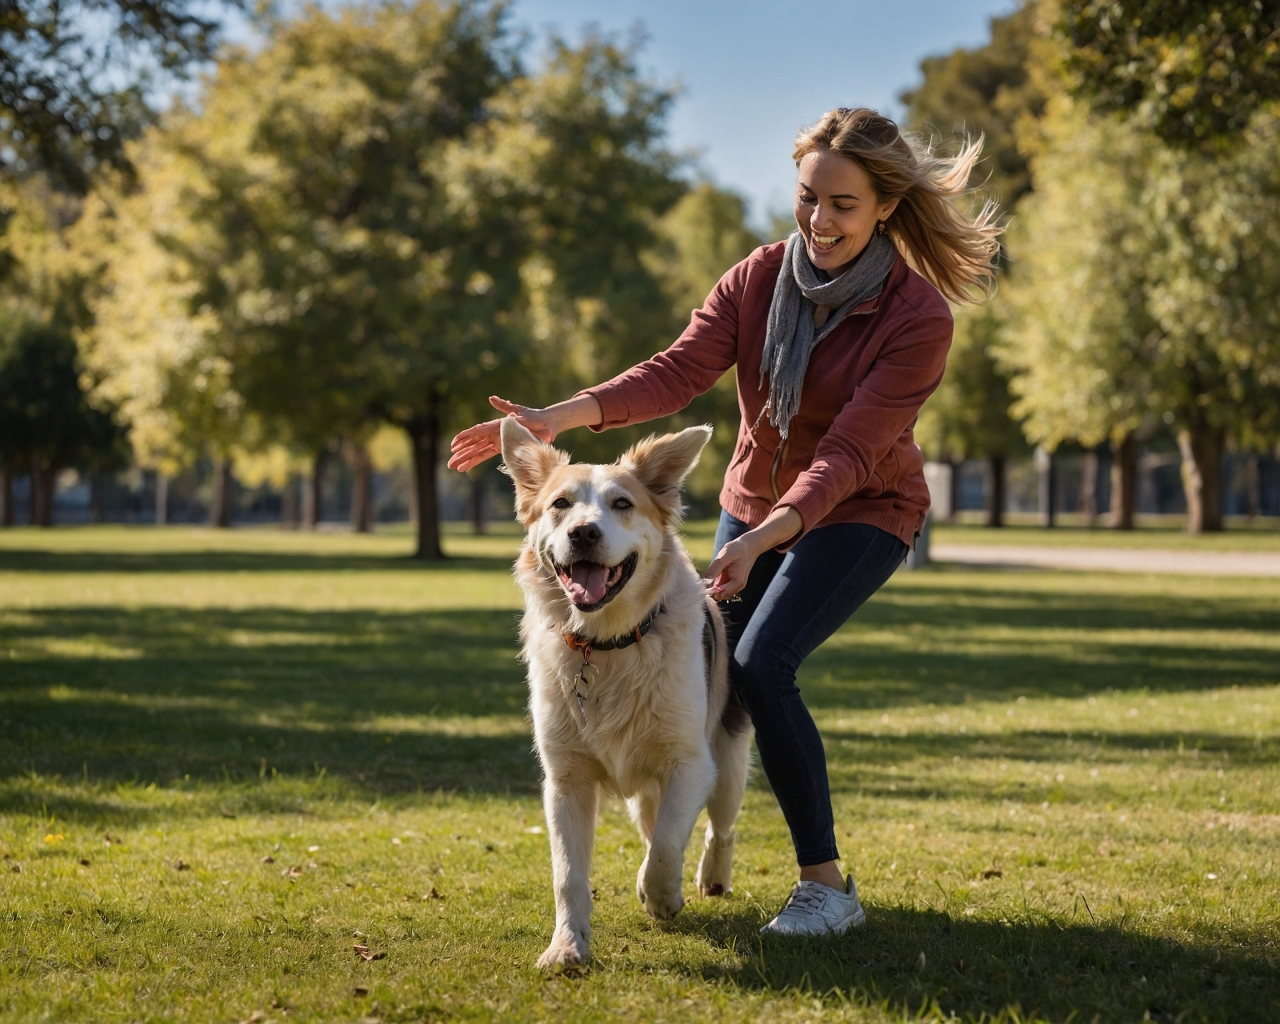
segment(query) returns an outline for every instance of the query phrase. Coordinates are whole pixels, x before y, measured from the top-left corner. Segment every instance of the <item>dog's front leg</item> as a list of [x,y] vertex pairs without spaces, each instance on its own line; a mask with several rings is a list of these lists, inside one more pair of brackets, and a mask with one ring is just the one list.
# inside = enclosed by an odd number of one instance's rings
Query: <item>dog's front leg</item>
[[583,963],[589,960],[590,920],[592,899],[589,876],[597,808],[598,786],[593,778],[548,777],[544,784],[544,806],[551,848],[556,915],[556,927],[549,946],[539,959],[538,966],[544,969]]
[[682,880],[684,851],[700,810],[706,803],[716,775],[715,765],[709,753],[704,751],[701,756],[681,763],[673,771],[664,788],[647,856],[641,866],[637,882],[637,893],[647,912],[656,919],[672,918],[683,907]]

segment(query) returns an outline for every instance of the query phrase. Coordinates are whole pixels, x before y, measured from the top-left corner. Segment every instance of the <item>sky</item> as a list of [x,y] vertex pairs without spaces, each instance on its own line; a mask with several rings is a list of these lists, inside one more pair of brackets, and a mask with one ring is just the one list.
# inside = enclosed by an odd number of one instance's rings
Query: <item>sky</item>
[[920,81],[919,62],[927,56],[984,44],[989,39],[989,20],[1013,11],[1015,0],[785,0],[512,0],[512,24],[530,30],[537,41],[553,30],[577,42],[588,23],[627,39],[639,24],[647,39],[638,59],[644,73],[660,84],[682,86],[669,121],[669,143],[675,150],[695,152],[698,169],[717,184],[737,191],[749,200],[752,219],[762,226],[773,212],[789,210],[795,170],[789,154],[795,133],[835,106],[868,106],[896,119],[903,113],[899,93]]

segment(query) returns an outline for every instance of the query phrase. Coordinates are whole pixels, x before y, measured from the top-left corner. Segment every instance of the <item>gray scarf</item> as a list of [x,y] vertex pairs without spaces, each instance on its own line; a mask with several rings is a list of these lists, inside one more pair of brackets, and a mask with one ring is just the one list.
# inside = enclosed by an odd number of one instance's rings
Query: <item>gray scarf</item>
[[[853,307],[878,294],[897,257],[897,249],[887,235],[876,232],[848,270],[833,280],[823,281],[810,260],[801,234],[797,230],[789,236],[769,312],[759,385],[763,389],[766,372],[770,380],[768,405],[770,420],[785,440],[792,419],[799,407],[801,390],[810,355],[816,345],[836,327]],[[821,328],[815,330],[813,318],[817,305],[835,307]]]

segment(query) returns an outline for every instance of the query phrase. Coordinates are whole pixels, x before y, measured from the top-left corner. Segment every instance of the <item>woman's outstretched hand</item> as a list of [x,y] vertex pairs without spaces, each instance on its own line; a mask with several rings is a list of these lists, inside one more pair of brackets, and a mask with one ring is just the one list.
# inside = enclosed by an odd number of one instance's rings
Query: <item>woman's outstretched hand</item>
[[[502,418],[478,424],[460,432],[451,442],[451,454],[447,464],[449,468],[464,472],[502,452],[500,434]],[[559,431],[548,410],[528,407],[513,403],[497,396],[491,396],[488,401],[495,409],[515,419],[543,441],[551,443]]]

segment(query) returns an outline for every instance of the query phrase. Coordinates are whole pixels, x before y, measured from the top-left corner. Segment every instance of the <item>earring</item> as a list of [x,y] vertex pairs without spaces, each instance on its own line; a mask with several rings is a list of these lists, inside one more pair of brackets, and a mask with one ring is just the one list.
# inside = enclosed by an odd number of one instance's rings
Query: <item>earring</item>
[[877,229],[879,234],[885,234],[887,230],[886,221],[877,221]]

